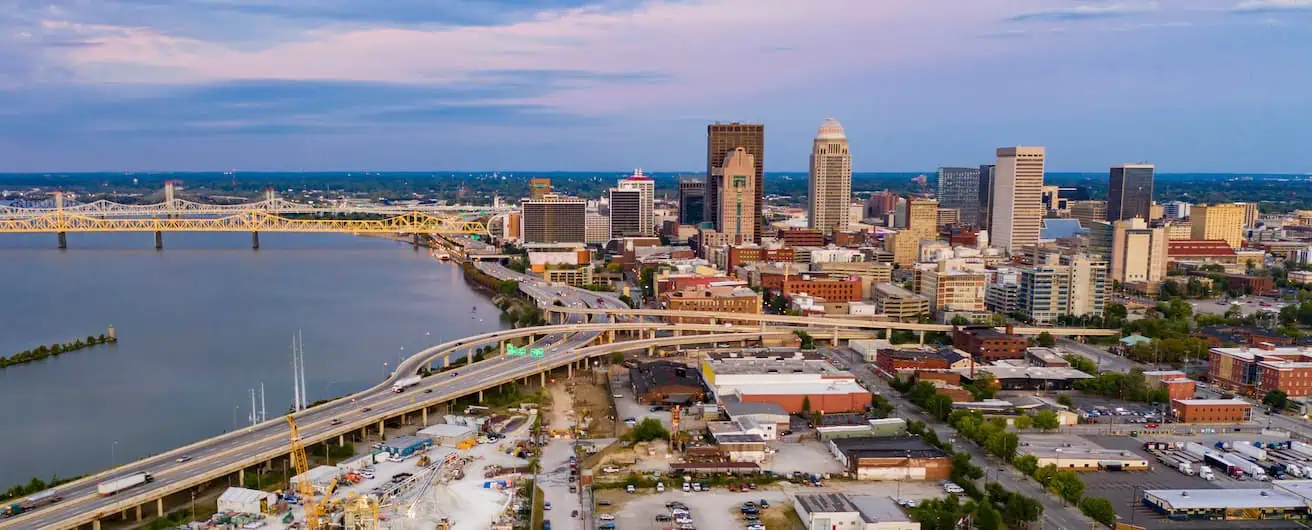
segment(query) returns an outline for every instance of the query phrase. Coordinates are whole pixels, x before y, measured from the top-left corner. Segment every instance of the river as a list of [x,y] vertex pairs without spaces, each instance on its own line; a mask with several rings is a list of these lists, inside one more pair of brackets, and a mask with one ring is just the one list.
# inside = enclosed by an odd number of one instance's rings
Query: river
[[264,383],[267,417],[284,414],[292,402],[291,336],[302,329],[309,401],[349,393],[375,385],[399,358],[446,339],[502,329],[498,311],[487,296],[467,283],[457,265],[435,261],[425,250],[383,239],[327,234],[261,234],[261,250],[251,251],[249,234],[165,234],[165,250],[154,251],[151,233],[69,234],[69,250],[56,250],[54,234],[0,235],[0,355],[102,333],[113,324],[120,341],[0,370],[0,398],[5,412],[0,435],[0,490],[34,477],[69,476],[92,472],[221,433],[249,422],[252,389]]

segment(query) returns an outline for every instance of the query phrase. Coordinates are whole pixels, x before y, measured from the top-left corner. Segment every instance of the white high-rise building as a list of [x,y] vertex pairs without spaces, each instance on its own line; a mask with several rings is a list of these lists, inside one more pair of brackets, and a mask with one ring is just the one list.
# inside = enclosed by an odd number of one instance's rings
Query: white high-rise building
[[1019,146],[998,148],[996,152],[996,165],[991,193],[992,199],[991,219],[989,227],[993,244],[1012,253],[1018,252],[1022,247],[1036,245],[1038,241],[1044,210],[1042,203],[1042,192],[1045,162],[1045,148]]
[[847,230],[851,222],[850,204],[851,200],[851,160],[848,141],[842,125],[833,118],[827,118],[814,138],[810,161],[808,198],[809,202],[809,228],[828,233]]
[[654,207],[654,181],[643,174],[641,169],[635,169],[633,175],[619,181],[618,190],[639,190],[638,216],[640,235],[649,236],[654,234],[655,224],[653,211]]

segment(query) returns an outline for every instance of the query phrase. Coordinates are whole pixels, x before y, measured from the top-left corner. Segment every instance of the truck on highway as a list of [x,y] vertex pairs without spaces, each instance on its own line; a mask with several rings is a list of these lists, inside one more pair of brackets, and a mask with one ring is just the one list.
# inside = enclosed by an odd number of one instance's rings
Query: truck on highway
[[415,385],[421,382],[421,376],[411,376],[402,379],[394,383],[392,389],[393,393],[401,393],[407,388]]
[[20,502],[7,504],[0,508],[0,518],[4,518],[18,515],[55,502],[62,500],[62,496],[57,495],[55,491],[51,490],[28,497]]
[[99,496],[107,496],[112,495],[120,491],[153,481],[153,477],[150,473],[144,472],[138,472],[132,474],[98,483],[97,488]]

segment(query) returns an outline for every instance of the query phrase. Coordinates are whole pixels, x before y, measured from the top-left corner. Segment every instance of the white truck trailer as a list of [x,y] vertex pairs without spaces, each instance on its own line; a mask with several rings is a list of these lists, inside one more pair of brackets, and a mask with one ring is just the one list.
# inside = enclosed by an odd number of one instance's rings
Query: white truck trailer
[[153,477],[150,473],[144,472],[139,472],[98,483],[97,488],[99,496],[108,496],[133,487],[153,481]]

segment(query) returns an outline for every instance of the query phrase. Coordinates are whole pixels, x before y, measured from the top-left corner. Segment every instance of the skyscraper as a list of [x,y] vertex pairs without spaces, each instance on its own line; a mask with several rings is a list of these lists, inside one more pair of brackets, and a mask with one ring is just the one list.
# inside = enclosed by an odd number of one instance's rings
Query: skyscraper
[[1153,188],[1153,182],[1155,167],[1150,164],[1124,164],[1110,168],[1109,191],[1107,206],[1107,221],[1127,220],[1138,217],[1146,221],[1152,219],[1151,212]]
[[585,225],[586,213],[586,200],[548,194],[539,199],[532,199],[521,201],[523,227],[522,232],[523,241],[527,243],[584,243],[586,239]]
[[1037,244],[1044,211],[1041,200],[1045,160],[1045,149],[1041,147],[1016,146],[996,149],[997,158],[991,192],[991,206],[990,239],[993,245],[1015,253],[1025,246]]
[[814,138],[810,161],[808,196],[809,202],[809,227],[827,233],[847,230],[850,223],[851,179],[851,159],[847,137],[841,124],[833,118],[827,118]]
[[641,169],[635,169],[633,175],[619,181],[617,189],[626,190],[635,190],[640,193],[638,209],[639,232],[634,235],[645,236],[653,235],[655,222],[653,214],[654,202],[654,181],[642,173]]
[[907,201],[905,226],[907,231],[915,234],[919,240],[936,240],[938,235],[937,225],[939,202],[932,199],[909,197]]
[[980,168],[950,167],[940,167],[938,171],[938,178],[937,199],[941,207],[958,210],[958,218],[963,224],[978,225],[981,208],[981,204],[979,187],[980,183]]
[[754,187],[756,168],[760,167],[745,147],[738,147],[726,154],[724,160],[716,168],[719,181],[716,186],[718,190],[716,210],[720,216],[714,220],[717,228],[732,244],[740,244],[753,241],[758,238],[760,221],[755,216],[760,206],[755,203],[760,194]]
[[978,186],[979,198],[979,217],[978,224],[981,229],[988,230],[991,219],[992,193],[992,189],[996,166],[992,164],[979,166],[979,182]]
[[534,200],[542,200],[546,195],[551,193],[551,182],[549,178],[544,178],[543,177],[530,179],[529,188],[530,186],[530,198]]
[[705,213],[706,185],[705,181],[691,180],[682,180],[678,182],[679,224],[696,226],[706,220]]
[[1233,248],[1240,248],[1243,241],[1244,205],[1231,203],[1225,204],[1207,205],[1203,204],[1195,205],[1191,208],[1191,220],[1192,224],[1191,235],[1192,240],[1224,240]]
[[[764,183],[763,179],[764,149],[764,125],[733,122],[708,124],[707,133],[706,209],[705,219],[718,223],[722,216],[718,209],[724,202],[719,195],[719,185],[722,180],[720,170],[734,150],[741,147],[754,161],[752,189],[755,194],[752,201],[753,210],[752,215],[753,222],[760,223],[763,219],[762,212]],[[760,231],[758,226],[751,231],[755,240],[759,241]],[[717,224],[714,228],[725,233],[724,228]]]
[[610,214],[610,238],[636,237],[646,235],[642,230],[641,217],[641,204],[642,194],[639,189],[611,188],[609,192]]

